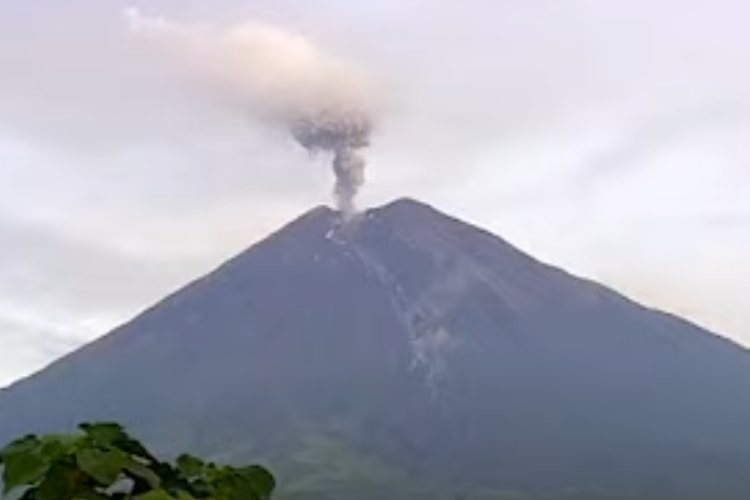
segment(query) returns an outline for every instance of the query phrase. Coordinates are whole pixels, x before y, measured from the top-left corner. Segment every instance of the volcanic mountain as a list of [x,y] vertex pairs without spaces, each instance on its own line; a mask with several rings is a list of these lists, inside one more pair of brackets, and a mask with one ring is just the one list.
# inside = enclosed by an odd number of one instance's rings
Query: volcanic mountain
[[499,238],[412,200],[401,200],[343,223],[338,212],[318,207],[108,335],[0,393],[0,442],[24,433],[68,430],[81,420],[120,420],[166,455],[187,449],[219,460],[268,462],[281,478],[282,497],[319,498],[633,498],[738,500],[750,498],[750,355],[743,348],[676,317],[641,306],[611,290],[535,260]]

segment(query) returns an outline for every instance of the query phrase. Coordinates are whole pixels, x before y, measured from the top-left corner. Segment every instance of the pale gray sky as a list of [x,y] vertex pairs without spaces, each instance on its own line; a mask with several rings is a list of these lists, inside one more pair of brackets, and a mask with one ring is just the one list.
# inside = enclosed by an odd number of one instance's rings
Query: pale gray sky
[[734,339],[750,345],[750,198],[745,193],[750,180],[750,33],[746,28],[750,7],[744,0],[532,0],[387,0],[353,2],[349,0],[228,0],[212,1],[27,0],[0,2],[0,361],[0,385],[27,374],[155,301],[162,295],[206,271],[312,205],[329,202],[331,179],[323,160],[311,160],[281,132],[257,125],[241,110],[217,109],[194,100],[192,94],[139,58],[126,29],[122,12],[130,5],[177,22],[197,22],[220,26],[252,19],[306,35],[328,51],[359,65],[375,77],[387,100],[372,152],[364,203],[375,204],[403,195],[420,198],[490,229],[545,260],[613,286],[653,306],[679,313]]

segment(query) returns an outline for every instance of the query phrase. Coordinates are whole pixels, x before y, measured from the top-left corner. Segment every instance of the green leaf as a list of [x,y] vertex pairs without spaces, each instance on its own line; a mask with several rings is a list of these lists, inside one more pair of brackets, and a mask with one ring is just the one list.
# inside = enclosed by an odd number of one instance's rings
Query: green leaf
[[176,468],[167,462],[158,462],[149,464],[149,468],[161,479],[162,486],[166,488],[166,485],[173,485],[181,483],[181,478]]
[[110,496],[98,492],[93,489],[88,489],[80,492],[75,500],[111,500]]
[[77,437],[51,435],[40,438],[39,454],[50,463],[72,453],[79,440]]
[[109,450],[103,451],[95,449],[82,449],[76,455],[76,461],[81,470],[93,478],[99,485],[107,487],[110,486],[120,478],[123,471],[130,461],[128,456],[118,450]]
[[118,448],[128,454],[134,455],[147,460],[156,460],[148,452],[143,445],[127,434],[121,424],[104,422],[106,423],[87,424],[83,424],[79,427],[84,430],[86,436],[92,444],[102,448]]
[[201,499],[211,498],[215,498],[215,489],[208,481],[203,478],[199,478],[201,479],[196,479],[190,482],[189,487],[190,492],[193,497]]
[[217,497],[228,500],[259,500],[259,497],[250,483],[244,480],[237,474],[231,474],[227,473],[218,478],[215,482]]
[[33,436],[29,436],[13,443],[0,452],[4,466],[3,475],[4,491],[6,495],[17,488],[25,486],[34,486],[42,480],[49,467],[49,462],[42,457],[39,452],[39,440]]
[[105,422],[107,423],[86,424],[82,424],[79,426],[94,443],[100,446],[113,446],[119,441],[127,440],[130,439],[120,424]]
[[187,492],[183,491],[178,491],[177,494],[177,500],[196,500],[196,498]]
[[24,453],[37,448],[40,442],[38,438],[32,433],[12,442],[0,451],[0,460],[3,460],[7,456],[20,453]]
[[13,442],[0,452],[0,464],[7,493],[24,487],[22,500],[268,500],[276,485],[274,476],[259,465],[239,469],[217,465],[190,455],[181,455],[174,464],[156,459],[141,443],[129,436],[118,423],[81,424],[82,434],[67,436],[48,435],[41,438],[31,435]]
[[260,466],[255,465],[240,469],[239,472],[244,479],[252,484],[254,490],[258,497],[265,499],[270,497],[276,487],[276,481],[273,475],[266,469]]
[[130,458],[125,466],[126,473],[127,471],[130,475],[143,480],[153,489],[158,489],[161,485],[161,479],[157,473],[153,471],[143,464],[131,459]]
[[162,489],[157,489],[136,497],[137,500],[177,500],[172,496],[169,493]]
[[218,494],[217,496],[230,500],[263,500],[269,498],[275,487],[275,480],[271,474],[265,469],[259,466],[252,466],[240,469],[235,469],[228,467],[218,469],[210,478]]
[[188,478],[194,478],[203,474],[205,467],[205,463],[201,460],[195,457],[185,454],[177,458],[177,464],[179,472]]
[[87,476],[84,474],[72,464],[59,462],[53,465],[40,484],[37,490],[36,495],[37,500],[71,500],[83,496],[87,491],[91,491]]
[[158,459],[151,454],[142,443],[133,438],[120,428],[119,437],[113,436],[110,444],[116,447],[132,456],[136,457],[146,462],[157,463]]

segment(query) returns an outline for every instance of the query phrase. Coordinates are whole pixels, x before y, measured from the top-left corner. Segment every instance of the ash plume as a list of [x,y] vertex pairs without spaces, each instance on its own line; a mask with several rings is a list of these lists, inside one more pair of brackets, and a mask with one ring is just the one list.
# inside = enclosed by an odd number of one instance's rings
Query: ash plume
[[145,40],[156,42],[164,56],[163,63],[177,69],[180,75],[218,104],[232,108],[270,125],[286,129],[297,142],[309,152],[329,154],[336,181],[333,194],[338,208],[347,219],[356,212],[355,198],[365,181],[366,162],[362,151],[369,145],[375,118],[375,96],[370,80],[350,65],[325,53],[301,35],[287,32],[265,24],[249,22],[223,29],[177,23],[164,19],[145,16],[135,9],[129,9],[126,13],[132,31]]
[[326,151],[332,154],[332,165],[336,180],[334,195],[339,209],[346,218],[350,217],[356,212],[355,197],[365,181],[365,170],[366,162],[361,150],[369,145],[372,125],[367,115],[352,111],[331,109],[312,115],[299,117],[291,122],[290,129],[295,139],[310,152]]

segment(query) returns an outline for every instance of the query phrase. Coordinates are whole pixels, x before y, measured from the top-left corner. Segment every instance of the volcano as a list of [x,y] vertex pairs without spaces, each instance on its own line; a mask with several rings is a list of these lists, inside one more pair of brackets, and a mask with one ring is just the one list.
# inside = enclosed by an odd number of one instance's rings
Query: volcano
[[589,498],[746,500],[750,494],[750,356],[744,348],[677,317],[642,306],[609,289],[533,259],[500,238],[413,200],[399,200],[343,223],[340,213],[324,207],[314,209],[206,276],[185,287],[121,327],[0,393],[0,442],[30,432],[68,431],[81,421],[117,419],[166,455],[188,450],[217,460],[268,463],[278,474],[284,498],[350,499],[401,498]]

